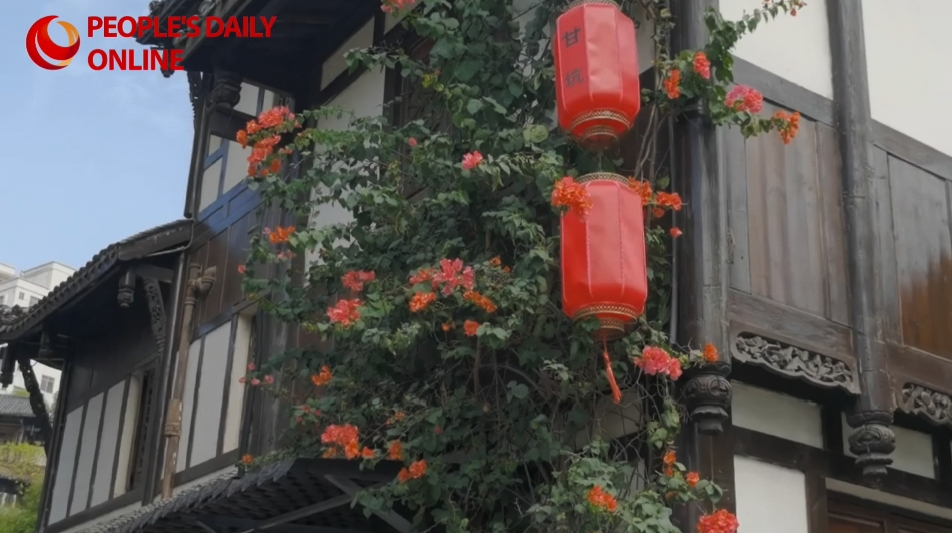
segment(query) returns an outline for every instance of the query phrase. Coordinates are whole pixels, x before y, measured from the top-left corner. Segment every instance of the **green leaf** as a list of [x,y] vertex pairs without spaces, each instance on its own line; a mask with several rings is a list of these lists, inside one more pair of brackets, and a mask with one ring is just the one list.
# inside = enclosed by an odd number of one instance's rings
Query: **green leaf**
[[468,102],[467,107],[467,111],[471,114],[475,115],[477,113],[483,108],[483,103],[479,100],[473,99]]

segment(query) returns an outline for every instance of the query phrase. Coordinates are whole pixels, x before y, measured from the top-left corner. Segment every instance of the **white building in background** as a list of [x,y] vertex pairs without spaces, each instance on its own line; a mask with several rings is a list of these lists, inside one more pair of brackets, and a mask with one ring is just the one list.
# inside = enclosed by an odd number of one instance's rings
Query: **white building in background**
[[[0,306],[28,308],[36,304],[54,288],[73,274],[75,270],[61,263],[49,262],[18,273],[14,267],[0,263]],[[48,407],[52,408],[60,383],[61,371],[35,362],[33,369]],[[0,389],[0,394],[24,394],[26,389],[21,372],[15,372],[13,384],[5,389]]]
[[25,308],[34,305],[56,286],[73,274],[75,270],[65,265],[55,262],[50,262],[18,273],[13,267],[0,263],[0,305],[5,305],[10,307],[19,306]]

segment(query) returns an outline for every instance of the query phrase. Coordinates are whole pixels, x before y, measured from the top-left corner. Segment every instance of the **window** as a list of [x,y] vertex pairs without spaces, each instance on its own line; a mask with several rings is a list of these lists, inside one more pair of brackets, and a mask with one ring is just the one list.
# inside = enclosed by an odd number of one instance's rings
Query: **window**
[[18,298],[20,300],[24,300],[25,296],[26,295],[22,292],[20,292]]
[[3,305],[5,302],[5,295],[0,295],[0,305]]
[[43,375],[41,378],[40,388],[42,392],[48,393],[52,394],[54,391],[55,379],[49,376]]
[[37,304],[40,300],[38,297],[32,296],[31,296],[29,301],[29,305],[32,306]]

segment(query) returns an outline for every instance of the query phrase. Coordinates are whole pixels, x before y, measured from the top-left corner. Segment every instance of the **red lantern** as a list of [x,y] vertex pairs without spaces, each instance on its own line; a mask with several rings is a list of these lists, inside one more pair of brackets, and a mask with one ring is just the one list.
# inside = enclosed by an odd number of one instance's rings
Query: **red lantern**
[[633,21],[624,15],[612,0],[581,0],[557,19],[557,39],[554,50],[556,81],[556,92],[560,125],[582,144],[589,147],[600,148],[613,144],[620,136],[631,128],[640,109],[641,100],[635,28]]
[[[628,326],[643,313],[648,290],[643,206],[641,196],[631,189],[625,177],[608,173],[596,173],[583,176],[575,180],[585,188],[592,202],[591,207],[585,215],[572,208],[561,218],[561,253],[563,310],[572,319],[581,320],[594,316],[601,322],[597,335],[604,342],[624,335]],[[621,394],[613,375],[606,345],[603,357],[616,404],[620,402]]]
[[561,219],[561,250],[563,311],[576,321],[595,315],[602,322],[598,335],[610,340],[624,335],[627,325],[633,322],[643,313],[648,291],[643,206],[641,198],[628,184],[628,180],[620,175],[607,173],[587,174],[575,180],[586,189],[592,202],[592,208],[584,215],[572,208]]

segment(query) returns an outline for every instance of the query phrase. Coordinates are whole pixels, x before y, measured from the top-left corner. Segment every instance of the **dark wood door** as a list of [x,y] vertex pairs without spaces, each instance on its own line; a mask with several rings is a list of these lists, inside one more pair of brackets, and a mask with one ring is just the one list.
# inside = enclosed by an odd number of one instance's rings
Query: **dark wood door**
[[939,519],[935,523],[918,519],[914,519],[895,513],[882,511],[869,507],[832,501],[829,504],[829,524],[828,533],[952,533],[952,527],[939,525]]

